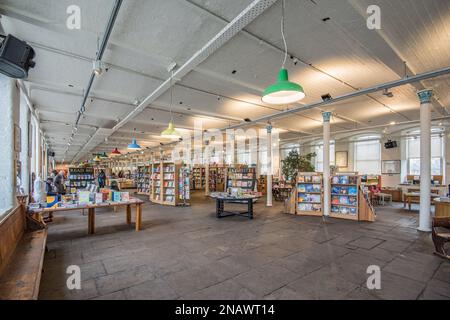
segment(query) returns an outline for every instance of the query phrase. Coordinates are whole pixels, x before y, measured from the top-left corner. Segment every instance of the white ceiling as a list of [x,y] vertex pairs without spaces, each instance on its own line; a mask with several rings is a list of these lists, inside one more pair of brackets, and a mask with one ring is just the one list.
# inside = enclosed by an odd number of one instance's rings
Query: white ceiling
[[[109,130],[136,108],[136,101],[141,102],[169,78],[168,67],[174,61],[180,67],[249,5],[252,0],[124,0],[103,59],[109,70],[96,79],[75,139],[66,153],[67,145],[92,69],[92,62],[96,54],[98,38],[102,38],[113,4],[113,0],[0,0],[0,22],[4,30],[30,43],[36,51],[36,67],[30,71],[26,84],[29,96],[39,112],[43,128],[58,161],[88,158],[92,152],[109,152],[116,146],[124,151],[132,137],[137,137],[140,145],[151,147],[169,141],[158,136],[170,120],[169,92],[163,93],[142,112],[115,132]],[[291,79],[302,84],[307,95],[302,104],[320,101],[323,94],[340,95],[378,84],[402,78],[406,74],[421,73],[450,65],[450,3],[446,0],[341,0],[286,0],[286,33],[290,58],[287,64]],[[275,113],[286,108],[264,105],[261,101],[261,92],[274,81],[283,57],[280,29],[281,1],[277,1],[240,32],[175,84],[173,106],[175,127],[192,131],[195,120],[201,120],[205,129],[222,128],[241,122],[245,118],[253,119]],[[392,89],[394,98],[385,97],[381,92],[298,113],[272,121],[274,126],[283,129],[282,138],[304,137],[320,133],[322,129],[321,111],[333,111],[332,131],[387,125],[392,121],[399,122],[417,120],[419,116],[419,105],[415,90],[430,86],[435,89],[437,99],[433,116],[446,115],[450,100],[450,76]],[[65,25],[67,5],[78,4],[82,11],[82,30],[68,30]],[[366,7],[372,4],[380,5],[382,14],[382,29],[373,31],[366,28]]]

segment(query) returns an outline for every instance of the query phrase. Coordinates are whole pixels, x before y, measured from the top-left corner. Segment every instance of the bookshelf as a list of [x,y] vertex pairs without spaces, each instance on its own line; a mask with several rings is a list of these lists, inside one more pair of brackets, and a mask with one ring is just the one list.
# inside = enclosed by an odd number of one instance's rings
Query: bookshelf
[[237,166],[228,168],[227,175],[227,185],[226,183],[227,188],[240,188],[253,191],[255,189],[256,179],[256,167],[250,167],[242,165],[243,166]]
[[222,166],[209,166],[209,177],[208,181],[209,191],[212,192],[221,192],[225,191],[225,176],[226,168]]
[[190,205],[190,171],[189,167],[185,166],[181,166],[179,170],[178,188],[179,192],[179,200],[181,205]]
[[330,217],[352,220],[359,220],[359,204],[358,199],[360,180],[356,173],[344,173],[331,176],[331,206]]
[[91,184],[95,182],[94,169],[93,167],[69,167],[69,171],[68,175],[69,179],[69,185],[70,193],[76,193],[77,190],[86,188],[88,184]]
[[297,178],[296,185],[297,193],[296,200],[297,198],[296,211],[298,215],[319,216],[323,216],[323,175],[316,173],[298,173]]
[[259,192],[261,192],[264,196],[267,192],[267,176],[261,174],[258,180],[258,184],[257,188]]
[[138,166],[136,176],[137,194],[142,195],[150,195],[151,189],[151,175],[152,165],[145,165],[143,166]]
[[[154,163],[152,167],[151,182],[152,186],[150,196],[150,201],[160,204],[165,205],[177,206],[180,202],[180,196],[179,192],[180,188],[180,172],[181,165],[170,162],[160,162],[158,163]],[[189,180],[187,180],[188,185],[187,188],[189,188]],[[188,194],[190,199],[189,192]]]
[[194,166],[192,170],[192,189],[195,190],[201,190],[205,188],[205,167],[201,166]]

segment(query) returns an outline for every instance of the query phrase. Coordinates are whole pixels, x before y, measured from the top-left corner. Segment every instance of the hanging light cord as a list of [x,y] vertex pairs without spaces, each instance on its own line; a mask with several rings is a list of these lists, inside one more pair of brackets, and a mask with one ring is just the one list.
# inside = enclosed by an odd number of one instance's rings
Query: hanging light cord
[[172,124],[173,122],[173,115],[172,111],[173,97],[173,88],[172,84],[173,74],[173,70],[171,71],[170,84],[170,114]]
[[283,70],[285,67],[285,66],[287,59],[288,51],[287,44],[285,36],[285,0],[282,0],[282,8],[281,27],[281,33],[285,50],[284,58],[282,66]]

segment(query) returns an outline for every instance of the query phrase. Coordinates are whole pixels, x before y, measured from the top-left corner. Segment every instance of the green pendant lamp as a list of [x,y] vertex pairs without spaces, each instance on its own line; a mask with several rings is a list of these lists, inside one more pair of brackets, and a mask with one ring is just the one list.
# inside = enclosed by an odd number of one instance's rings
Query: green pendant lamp
[[282,37],[285,49],[284,61],[283,62],[282,67],[279,72],[277,82],[273,84],[266,88],[263,94],[262,101],[265,103],[273,105],[280,105],[291,104],[299,101],[305,98],[305,94],[302,86],[296,83],[289,81],[288,72],[285,66],[286,61],[288,52],[284,29],[285,4],[285,0],[282,0],[282,7],[281,30]]
[[173,99],[173,88],[172,83],[173,73],[173,69],[172,72],[170,80],[170,113],[171,119],[168,125],[168,128],[163,131],[162,130],[161,136],[164,137],[175,139],[181,138],[181,134],[175,129],[173,121],[172,107]]

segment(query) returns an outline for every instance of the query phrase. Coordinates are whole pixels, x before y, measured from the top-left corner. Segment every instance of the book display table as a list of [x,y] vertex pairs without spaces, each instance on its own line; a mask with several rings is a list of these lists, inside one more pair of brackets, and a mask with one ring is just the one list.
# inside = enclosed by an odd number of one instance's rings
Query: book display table
[[138,199],[133,198],[126,202],[108,202],[96,204],[82,204],[66,206],[46,208],[32,209],[28,208],[28,213],[33,215],[36,220],[43,222],[43,214],[46,213],[52,214],[57,212],[68,211],[75,211],[87,209],[88,211],[88,234],[95,234],[95,210],[98,208],[104,208],[113,207],[126,206],[126,221],[128,225],[131,225],[132,218],[131,213],[131,207],[134,206],[136,207],[135,212],[135,230],[137,231],[141,230],[142,220],[142,207],[143,201]]

